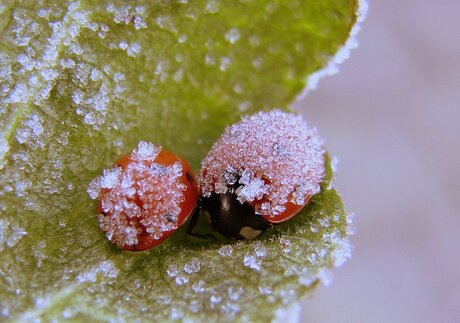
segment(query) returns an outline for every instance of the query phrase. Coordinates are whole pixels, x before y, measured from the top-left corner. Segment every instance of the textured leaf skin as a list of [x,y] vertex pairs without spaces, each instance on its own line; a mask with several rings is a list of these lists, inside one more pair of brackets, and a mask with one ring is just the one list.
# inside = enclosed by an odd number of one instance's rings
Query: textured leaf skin
[[[356,18],[356,1],[202,1],[188,3],[156,1],[103,3],[97,0],[56,5],[48,1],[37,3],[26,1],[5,2],[0,9],[0,196],[0,313],[5,319],[28,320],[32,318],[82,320],[126,320],[188,318],[202,320],[271,320],[278,308],[296,301],[317,282],[323,268],[332,267],[339,251],[346,248],[346,213],[336,190],[324,188],[309,207],[292,221],[277,227],[257,242],[205,241],[187,236],[183,230],[156,250],[139,253],[121,252],[109,243],[98,229],[94,202],[85,194],[89,181],[117,158],[134,148],[139,140],[156,142],[186,158],[197,172],[202,158],[226,125],[238,120],[241,114],[287,106],[304,87],[306,77],[323,66],[345,40]],[[187,274],[183,266],[194,258],[200,262],[199,271]],[[223,244],[233,246],[232,257],[222,257],[218,251]],[[266,248],[266,256],[254,256],[256,252],[261,245]],[[244,257],[255,260],[252,269]],[[208,230],[202,222],[198,230]],[[174,277],[174,267],[180,272]]]

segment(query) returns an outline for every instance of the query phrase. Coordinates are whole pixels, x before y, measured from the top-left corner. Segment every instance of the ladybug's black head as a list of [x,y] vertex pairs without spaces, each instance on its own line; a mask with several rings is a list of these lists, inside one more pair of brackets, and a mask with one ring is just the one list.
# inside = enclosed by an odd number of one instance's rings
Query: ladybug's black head
[[214,229],[224,236],[229,238],[244,239],[255,239],[271,226],[271,224],[255,213],[253,207],[246,202],[242,204],[237,200],[237,195],[232,192],[234,190],[230,190],[223,194],[212,193],[210,197],[202,197],[201,206],[206,215],[208,215]]

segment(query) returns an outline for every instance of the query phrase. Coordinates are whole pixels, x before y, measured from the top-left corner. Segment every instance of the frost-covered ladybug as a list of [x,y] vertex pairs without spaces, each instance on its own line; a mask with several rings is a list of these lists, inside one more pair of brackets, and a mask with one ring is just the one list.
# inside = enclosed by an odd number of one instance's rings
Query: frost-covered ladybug
[[202,211],[209,217],[213,227],[224,236],[239,239],[254,239],[274,224],[281,223],[295,216],[310,200],[312,196],[320,191],[320,185],[325,176],[324,144],[314,128],[309,128],[301,116],[283,112],[279,110],[268,112],[261,112],[248,117],[243,117],[242,121],[228,127],[203,161],[199,177]]
[[92,181],[88,189],[88,193],[93,199],[98,198],[98,213],[99,226],[109,240],[119,247],[125,250],[137,251],[148,250],[161,243],[184,223],[195,209],[198,196],[198,190],[195,178],[189,166],[185,161],[169,151],[151,143],[141,141],[133,152],[121,159],[111,168],[103,171],[103,175],[96,178]]

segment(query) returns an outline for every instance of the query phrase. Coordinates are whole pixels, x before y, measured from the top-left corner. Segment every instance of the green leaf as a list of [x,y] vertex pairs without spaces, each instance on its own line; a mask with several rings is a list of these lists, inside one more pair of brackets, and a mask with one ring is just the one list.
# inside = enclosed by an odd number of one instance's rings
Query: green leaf
[[[237,121],[242,114],[279,107],[286,109],[304,87],[307,76],[323,67],[346,40],[356,18],[357,1],[216,1],[115,1],[105,5],[96,0],[56,4],[46,0],[41,2],[19,1],[0,4],[0,209],[0,315],[13,320],[45,319],[94,320],[162,320],[185,318],[210,321],[274,319],[279,309],[294,303],[327,275],[327,269],[340,264],[350,253],[347,237],[347,216],[340,198],[328,182],[301,215],[271,231],[255,242],[205,241],[188,236],[181,230],[161,246],[148,252],[122,252],[110,244],[98,229],[95,204],[86,194],[87,184],[105,167],[134,148],[139,140],[153,141],[185,157],[197,172],[200,161],[227,124]],[[202,223],[199,230],[208,230]]]

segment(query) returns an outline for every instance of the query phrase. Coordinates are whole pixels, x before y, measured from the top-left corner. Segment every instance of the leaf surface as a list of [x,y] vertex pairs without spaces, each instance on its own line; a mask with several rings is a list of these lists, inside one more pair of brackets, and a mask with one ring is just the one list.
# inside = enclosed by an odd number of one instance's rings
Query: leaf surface
[[[277,107],[285,109],[304,87],[307,76],[323,67],[345,41],[356,19],[356,1],[209,1],[116,1],[112,2],[82,1],[56,5],[49,1],[34,2],[24,1],[7,2],[0,6],[0,198],[0,297],[1,315],[14,320],[47,319],[92,320],[191,319],[207,321],[273,319],[278,309],[296,301],[335,265],[340,265],[350,252],[347,237],[347,217],[339,195],[325,183],[322,192],[303,213],[288,223],[279,226],[255,242],[205,241],[187,236],[183,229],[158,248],[142,253],[121,252],[108,243],[98,228],[94,202],[86,194],[88,183],[106,167],[135,147],[140,140],[156,142],[184,157],[197,172],[200,161],[224,128],[244,114]],[[199,229],[208,230],[203,222]]]

